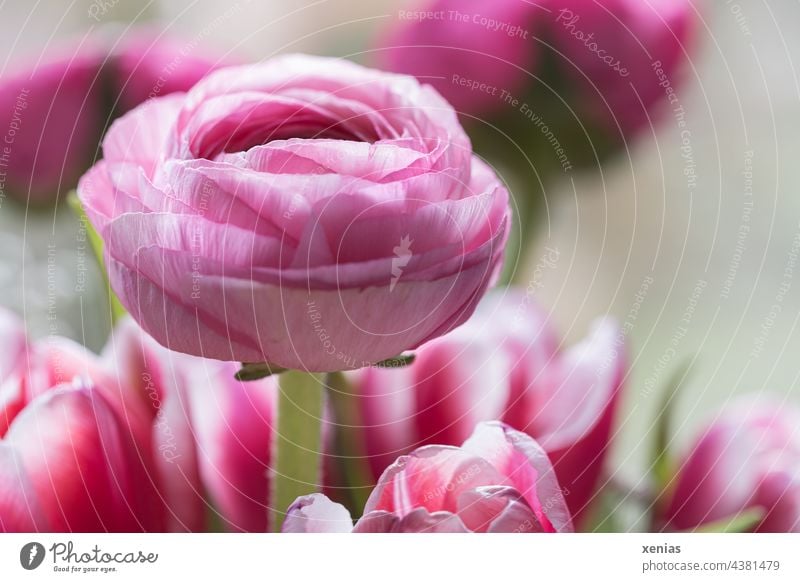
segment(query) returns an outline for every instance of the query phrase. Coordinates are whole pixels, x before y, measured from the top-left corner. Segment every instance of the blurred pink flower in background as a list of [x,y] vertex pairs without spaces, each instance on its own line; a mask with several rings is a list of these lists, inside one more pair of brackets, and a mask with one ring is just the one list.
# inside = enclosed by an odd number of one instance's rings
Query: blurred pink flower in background
[[653,107],[662,102],[674,99],[677,95],[670,96],[667,90],[676,88],[682,79],[682,68],[689,63],[700,19],[690,0],[654,0],[647,2],[640,0],[551,0],[546,3],[551,12],[548,19],[548,38],[562,55],[561,64],[570,84],[568,100],[576,106],[578,116],[590,118],[613,133],[619,128],[626,136],[648,124],[654,114]]
[[668,529],[689,530],[714,522],[732,518],[749,508],[760,508],[766,513],[755,530],[761,532],[800,532],[800,411],[784,403],[773,402],[765,398],[745,397],[722,410],[693,444],[671,485],[671,495],[662,516]]
[[580,524],[597,492],[612,435],[612,424],[626,370],[626,361],[617,326],[609,320],[598,321],[587,338],[564,351],[545,314],[527,293],[512,288],[488,294],[471,320],[457,330],[420,348],[412,365],[401,369],[368,368],[350,375],[357,386],[365,429],[366,453],[375,479],[395,457],[423,444],[457,444],[465,440],[478,422],[499,419],[535,438],[549,455],[576,523]]
[[[413,10],[399,10],[395,21],[387,31],[381,31],[376,47],[375,59],[378,65],[397,72],[413,75],[434,86],[462,115],[484,118],[505,107],[499,91],[505,90],[514,95],[521,95],[527,85],[533,82],[532,74],[539,63],[539,47],[529,31],[543,11],[533,3],[520,0],[497,0],[490,2],[479,0],[430,0],[415,3]],[[484,24],[489,22],[506,23],[515,30],[510,35],[508,29],[497,31]],[[466,83],[473,81],[486,84],[484,90]]]
[[0,130],[4,135],[5,156],[0,159],[0,169],[6,173],[2,189],[17,198],[35,203],[53,202],[59,193],[74,188],[80,175],[89,167],[97,154],[101,135],[113,118],[151,97],[188,89],[218,64],[219,58],[194,50],[188,45],[146,29],[131,29],[120,37],[111,38],[116,29],[103,29],[96,33],[49,51],[37,58],[14,64],[0,76]]
[[319,493],[299,498],[289,510],[283,528],[283,532],[346,532],[381,533],[425,532],[436,533],[483,532],[498,533],[572,532],[571,520],[561,489],[546,454],[532,438],[496,422],[479,424],[472,435],[461,447],[443,446],[426,446],[398,459],[386,469],[368,500],[364,512],[354,527],[348,510]]
[[410,77],[387,74],[341,60],[292,55],[245,67],[232,67],[212,73],[185,95],[152,100],[115,122],[103,142],[104,159],[82,178],[78,191],[88,215],[104,241],[111,283],[123,304],[148,333],[173,350],[220,359],[267,363],[287,368],[315,371],[351,370],[400,354],[463,324],[497,274],[507,236],[510,210],[506,190],[491,169],[476,158],[452,108],[434,91]]
[[[522,103],[536,111],[563,143],[566,131],[583,131],[582,124],[594,124],[616,142],[645,124],[655,105],[667,99],[667,88],[679,84],[679,69],[688,62],[687,47],[691,45],[699,19],[689,0],[543,0],[535,2],[524,0],[433,0],[416,4],[415,10],[400,10],[390,30],[381,35],[376,45],[375,61],[389,70],[415,75],[430,83],[464,115],[494,122],[507,130],[508,118],[518,123]],[[655,68],[662,69],[670,84],[664,85]],[[498,120],[495,116],[509,112],[515,115]]]
[[64,338],[53,338],[25,346],[21,323],[4,311],[0,333],[5,345],[20,347],[23,353],[0,386],[0,531],[203,531],[210,527],[209,517],[231,531],[268,531],[268,471],[271,448],[275,382],[271,379],[243,384],[232,379],[237,366],[168,353],[129,321],[123,321],[100,358]]

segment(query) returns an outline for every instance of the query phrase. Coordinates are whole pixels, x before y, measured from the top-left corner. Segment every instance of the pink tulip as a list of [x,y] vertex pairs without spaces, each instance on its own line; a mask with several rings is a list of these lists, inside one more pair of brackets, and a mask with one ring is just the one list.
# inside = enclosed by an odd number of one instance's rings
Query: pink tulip
[[224,69],[211,74],[185,95],[152,100],[114,123],[103,143],[105,159],[82,178],[78,191],[89,217],[104,241],[111,283],[121,302],[148,333],[173,350],[217,359],[269,363],[285,368],[327,371],[357,368],[400,354],[463,324],[498,271],[509,222],[508,194],[493,172],[475,157],[451,107],[434,91],[410,78],[373,71],[339,59],[285,56],[257,65]]
[[384,472],[366,504],[363,515],[353,527],[349,512],[323,495],[315,494],[299,498],[289,510],[283,528],[284,532],[355,532],[374,533],[429,532],[434,533],[487,532],[491,533],[572,532],[570,515],[547,455],[533,439],[500,423],[482,423],[461,447],[427,446],[399,458]]
[[468,437],[477,422],[499,419],[535,438],[550,456],[576,524],[581,523],[599,485],[612,434],[612,423],[625,371],[625,359],[618,342],[618,326],[607,320],[596,323],[588,338],[563,351],[547,317],[527,295],[518,289],[492,292],[483,300],[473,318],[459,329],[420,348],[412,365],[398,370],[372,368],[351,374],[361,398],[366,448],[373,474],[377,477],[395,457],[423,444],[458,444]]
[[[43,342],[24,347],[24,354],[0,383],[0,477],[0,531],[130,531],[159,529],[159,519],[154,510],[158,499],[134,443],[119,416],[120,411],[108,397],[112,394],[96,388],[95,379],[103,378],[103,371],[78,347]],[[22,331],[21,325],[8,312],[2,312],[1,338],[18,344]]]
[[761,509],[766,513],[755,530],[761,532],[800,532],[800,410],[790,405],[764,399],[744,398],[721,412],[702,433],[683,462],[675,479],[673,493],[662,517],[668,529],[690,530],[712,522],[727,520],[750,508]]
[[8,194],[33,203],[53,202],[59,193],[74,188],[81,174],[89,168],[96,155],[101,135],[113,115],[126,111],[150,97],[187,90],[215,66],[216,59],[201,55],[194,56],[188,49],[173,39],[161,38],[146,30],[135,30],[117,42],[103,31],[10,67],[0,78],[0,195]]
[[690,0],[658,0],[650,3],[637,0],[546,0],[535,2],[520,0],[427,0],[413,10],[399,10],[393,27],[382,33],[376,47],[376,60],[387,69],[416,76],[430,83],[466,117],[486,118],[516,135],[520,122],[532,132],[539,127],[525,120],[525,109],[537,113],[561,141],[566,133],[586,130],[572,116],[591,129],[597,124],[608,136],[627,135],[647,122],[654,106],[666,100],[667,93],[653,63],[659,62],[672,87],[678,83],[679,69],[687,63],[686,48],[692,43],[698,19]]
[[[22,347],[24,355],[0,385],[0,531],[201,531],[209,528],[209,516],[230,531],[267,531],[270,510],[268,472],[272,437],[271,427],[276,382],[270,379],[245,384],[233,381],[235,365],[169,353],[128,320],[122,322],[100,358],[67,340],[56,338]],[[0,312],[0,335],[10,346],[21,337],[21,326],[6,312]]]
[[129,319],[120,322],[103,355],[107,369],[118,370],[121,385],[128,394],[122,396],[127,416],[143,418],[146,434],[139,437],[140,442],[149,442],[156,463],[157,477],[168,506],[167,529],[175,531],[207,529],[208,513],[228,531],[267,531],[272,512],[269,502],[270,485],[269,479],[276,391],[277,384],[274,378],[251,382],[234,381],[237,365],[168,352]]

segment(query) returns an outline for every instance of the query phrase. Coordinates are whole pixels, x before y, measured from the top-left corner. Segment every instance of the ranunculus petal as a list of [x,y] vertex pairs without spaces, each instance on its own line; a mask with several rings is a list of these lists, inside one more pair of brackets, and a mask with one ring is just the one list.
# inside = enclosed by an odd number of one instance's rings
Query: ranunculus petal
[[[215,71],[184,95],[157,102],[152,112],[144,106],[117,122],[106,143],[106,160],[86,177],[78,191],[103,239],[112,287],[133,317],[164,346],[192,355],[242,361],[266,361],[285,368],[327,371],[358,368],[389,358],[447,332],[464,322],[497,274],[510,223],[507,192],[494,173],[472,154],[470,144],[452,109],[438,94],[413,78],[383,73],[340,60],[285,55],[260,64]],[[325,323],[309,318],[312,311],[321,312]],[[252,313],[247,326],[239,324],[243,313]],[[154,118],[156,129],[143,122]]]
[[103,154],[107,163],[134,163],[143,169],[148,177],[152,178],[159,153],[163,149],[167,135],[175,122],[183,100],[182,94],[174,94],[159,99],[149,100],[142,105],[113,122],[103,141]]

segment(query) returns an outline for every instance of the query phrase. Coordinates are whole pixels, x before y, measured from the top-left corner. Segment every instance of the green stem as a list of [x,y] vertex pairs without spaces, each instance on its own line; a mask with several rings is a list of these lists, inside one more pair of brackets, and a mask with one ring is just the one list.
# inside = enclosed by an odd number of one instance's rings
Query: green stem
[[371,490],[375,484],[368,462],[368,456],[364,443],[364,433],[359,412],[358,394],[354,393],[352,385],[341,371],[328,374],[326,381],[330,401],[335,419],[335,438],[338,457],[350,502],[351,513],[357,516],[361,515]]
[[76,191],[71,191],[67,197],[67,202],[72,211],[78,218],[82,226],[86,229],[87,237],[89,241],[103,277],[106,287],[107,295],[109,300],[110,312],[112,327],[127,313],[116,295],[111,288],[107,270],[105,268],[103,256],[103,241],[93,227],[85,213],[78,197]]
[[300,496],[319,491],[321,481],[321,428],[323,408],[324,388],[320,375],[296,371],[287,371],[279,376],[279,385],[277,433],[275,440],[275,458],[273,479],[272,506],[274,508],[273,531],[280,531],[288,507]]

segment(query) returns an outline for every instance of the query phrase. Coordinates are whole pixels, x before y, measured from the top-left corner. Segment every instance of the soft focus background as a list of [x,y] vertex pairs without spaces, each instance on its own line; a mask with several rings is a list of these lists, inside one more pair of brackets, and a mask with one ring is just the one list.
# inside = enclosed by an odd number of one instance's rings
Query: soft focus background
[[[798,374],[800,299],[800,131],[800,81],[794,64],[800,56],[799,2],[721,1],[707,3],[695,57],[678,97],[686,112],[687,136],[668,114],[660,127],[629,144],[629,152],[599,169],[572,173],[548,189],[549,207],[520,279],[541,286],[536,296],[549,309],[569,342],[581,337],[594,317],[610,313],[627,325],[632,367],[615,455],[616,464],[631,480],[648,464],[650,428],[662,392],[672,373],[687,362],[692,367],[681,392],[675,429],[678,447],[692,435],[694,427],[736,393],[770,390],[799,403]],[[366,60],[364,53],[380,30],[412,3],[391,0],[241,1],[228,3],[176,0],[155,2],[43,0],[0,4],[0,75],[20,58],[35,59],[56,40],[112,23],[150,22],[193,43],[212,46],[245,59],[263,59],[277,53],[300,51]],[[0,301],[23,314],[33,335],[64,334],[99,349],[109,328],[102,281],[79,224],[65,205],[54,210],[28,209],[0,199]],[[697,176],[691,188],[689,169]]]

